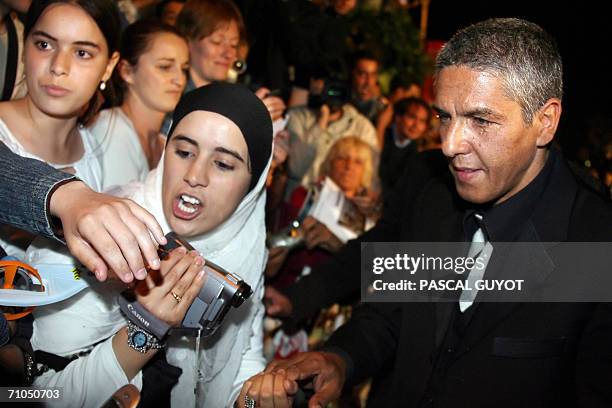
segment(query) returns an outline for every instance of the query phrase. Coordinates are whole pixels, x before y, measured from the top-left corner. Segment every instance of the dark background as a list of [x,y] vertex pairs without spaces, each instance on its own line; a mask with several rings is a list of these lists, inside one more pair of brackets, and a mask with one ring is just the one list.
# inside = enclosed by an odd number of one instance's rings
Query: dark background
[[[458,29],[477,21],[492,17],[520,17],[537,23],[556,38],[564,63],[564,86],[563,115],[557,138],[567,156],[573,159],[587,155],[596,161],[598,153],[591,151],[599,147],[593,145],[610,139],[612,131],[612,111],[609,99],[612,88],[612,70],[609,66],[610,41],[612,37],[612,17],[601,9],[604,2],[594,2],[586,0],[571,1],[533,0],[483,1],[471,0],[467,1],[431,0],[427,39],[446,40]],[[419,12],[414,15],[415,25],[419,25]]]

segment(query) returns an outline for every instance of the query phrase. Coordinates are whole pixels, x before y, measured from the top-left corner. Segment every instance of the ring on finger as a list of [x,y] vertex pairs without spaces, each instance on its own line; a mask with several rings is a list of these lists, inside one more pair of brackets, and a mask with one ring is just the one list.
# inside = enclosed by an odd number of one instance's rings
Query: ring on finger
[[175,293],[174,291],[170,291],[171,296],[174,298],[177,303],[177,304],[181,302],[182,301],[182,297]]
[[255,408],[256,406],[256,401],[252,398],[247,395],[245,395],[244,402],[245,408]]

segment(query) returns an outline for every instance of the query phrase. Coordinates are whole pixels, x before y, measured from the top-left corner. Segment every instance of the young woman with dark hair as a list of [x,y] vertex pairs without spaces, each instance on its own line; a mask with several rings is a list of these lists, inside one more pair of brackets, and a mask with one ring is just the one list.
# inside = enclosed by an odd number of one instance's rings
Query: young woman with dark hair
[[[84,126],[98,108],[101,97],[99,89],[104,89],[119,58],[118,49],[119,16],[116,6],[112,0],[87,0],[65,1],[52,0],[48,1],[34,1],[29,9],[25,26],[24,64],[28,91],[23,98],[0,103],[0,141],[19,155],[44,161],[59,169],[75,174],[95,190],[100,190],[102,183],[102,171],[97,153],[97,145],[92,135]],[[10,255],[21,257],[24,253],[20,248],[6,243],[4,247]],[[8,241],[13,233],[3,230],[2,239]]]
[[174,28],[156,21],[143,20],[134,23],[127,27],[122,36],[120,51],[121,58],[112,78],[111,96],[113,108],[102,111],[91,127],[91,131],[102,145],[102,162],[104,174],[104,187],[123,184],[133,181],[142,181],[150,169],[155,168],[161,156],[165,139],[159,132],[165,115],[173,111],[185,87],[187,71],[189,67],[189,54],[186,42]]

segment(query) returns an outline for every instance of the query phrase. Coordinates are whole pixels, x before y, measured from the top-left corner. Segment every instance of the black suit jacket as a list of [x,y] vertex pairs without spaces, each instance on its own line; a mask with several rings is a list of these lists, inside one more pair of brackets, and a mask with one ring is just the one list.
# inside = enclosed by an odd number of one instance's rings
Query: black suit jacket
[[[342,354],[349,363],[349,385],[373,375],[374,379],[368,406],[441,407],[612,407],[612,308],[611,304],[564,303],[477,303],[470,310],[471,316],[461,342],[450,348],[444,340],[455,318],[456,303],[405,303],[401,304],[368,304],[355,313],[351,321],[334,334],[328,343],[328,348]],[[531,216],[517,231],[517,241],[612,241],[612,212],[610,203],[582,187],[560,157],[554,163],[551,177]],[[418,196],[403,203],[403,207],[397,210],[395,224],[387,226],[388,238],[404,241],[464,241],[462,225],[465,204],[458,198],[452,185],[435,181],[428,184]],[[537,248],[532,270],[545,276],[554,272],[554,254],[543,248]]]

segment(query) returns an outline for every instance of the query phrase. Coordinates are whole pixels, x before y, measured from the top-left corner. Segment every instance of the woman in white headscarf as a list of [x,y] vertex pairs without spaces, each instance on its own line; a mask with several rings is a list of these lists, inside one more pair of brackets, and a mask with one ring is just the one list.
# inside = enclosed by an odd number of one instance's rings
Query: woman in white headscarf
[[[202,339],[197,350],[195,336],[170,335],[167,341],[166,357],[169,363],[180,368],[182,373],[171,394],[171,405],[178,407],[200,406],[219,407],[232,406],[244,381],[263,369],[265,365],[262,349],[263,295],[263,271],[266,261],[264,216],[265,198],[265,181],[272,153],[272,123],[264,104],[248,89],[238,85],[216,83],[195,90],[183,96],[174,113],[172,129],[160,164],[148,176],[145,182],[122,187],[112,193],[133,199],[154,215],[166,233],[172,230],[187,241],[208,260],[241,277],[253,289],[253,295],[237,309],[231,310],[214,336]],[[76,301],[47,315],[45,327],[61,327],[66,324],[79,324],[79,313],[86,305]],[[165,375],[164,371],[147,385],[147,374],[144,370],[143,398],[148,395],[147,386],[159,391],[159,379]],[[178,304],[188,289],[174,286],[172,295]],[[97,329],[91,321],[75,333],[78,338],[84,336],[84,331]],[[50,329],[38,332],[39,338],[48,341],[55,335]],[[92,311],[91,317],[98,316],[96,320],[103,323],[110,314],[100,310],[97,315]],[[122,359],[115,348],[117,359]]]
[[213,407],[232,406],[244,381],[265,367],[262,348],[263,298],[263,271],[266,262],[264,213],[265,205],[265,182],[272,151],[272,129],[270,117],[264,105],[247,89],[238,85],[215,83],[186,94],[179,103],[174,113],[173,125],[164,155],[158,167],[150,173],[144,184],[124,188],[122,192],[154,214],[165,232],[172,230],[184,238],[207,259],[229,271],[239,275],[253,290],[253,296],[239,308],[230,312],[219,330],[211,337],[202,340],[200,352],[196,351],[195,337],[171,336],[168,342],[167,359],[170,364],[180,367],[183,371],[178,383],[172,390],[172,406],[180,407],[199,406]]

